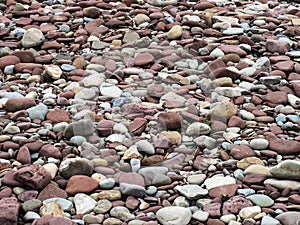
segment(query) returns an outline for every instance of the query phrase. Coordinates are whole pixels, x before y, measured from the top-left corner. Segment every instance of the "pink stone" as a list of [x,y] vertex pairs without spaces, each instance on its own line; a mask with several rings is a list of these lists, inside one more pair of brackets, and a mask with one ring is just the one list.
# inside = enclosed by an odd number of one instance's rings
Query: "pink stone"
[[92,191],[98,187],[98,182],[94,179],[84,175],[75,175],[70,178],[67,184],[66,191],[69,195],[74,195],[77,193],[88,193]]

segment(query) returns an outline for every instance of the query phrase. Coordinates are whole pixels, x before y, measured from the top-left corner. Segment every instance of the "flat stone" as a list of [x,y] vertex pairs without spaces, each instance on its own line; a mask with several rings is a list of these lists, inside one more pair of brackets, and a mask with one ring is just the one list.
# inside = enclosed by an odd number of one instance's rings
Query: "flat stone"
[[299,169],[300,171],[300,162],[293,160],[284,160],[284,161],[275,166],[270,169],[271,174],[275,177],[279,179],[287,179],[296,180],[300,180]]
[[180,224],[183,225],[187,225],[190,221],[192,217],[192,215],[191,211],[187,208],[176,206],[167,206],[169,207],[165,207],[158,210],[156,214],[156,217],[159,221],[161,223],[164,225],[176,225]]
[[27,98],[10,98],[12,99],[8,99],[5,104],[5,109],[11,112],[15,112],[21,110],[25,110],[36,105],[35,101],[33,99]]
[[300,182],[289,180],[280,180],[269,178],[271,179],[268,179],[264,181],[264,185],[266,185],[268,184],[273,186],[278,189],[283,190],[287,188],[291,189],[292,190],[298,190],[300,187]]
[[221,176],[215,175],[217,176],[214,176],[205,180],[204,183],[205,186],[207,190],[211,190],[210,189],[225,185],[236,184],[236,180],[232,177],[226,176],[227,177]]
[[13,197],[5,197],[7,198],[2,198],[0,201],[0,223],[2,224],[17,225],[18,221],[18,216],[20,204],[18,202],[17,198]]
[[269,197],[269,196],[261,194],[254,194],[247,197],[253,204],[254,204],[263,208],[271,207],[274,203],[274,200]]
[[69,195],[74,195],[78,193],[89,193],[98,187],[98,182],[94,179],[84,175],[74,175],[69,179],[67,184],[66,191]]
[[96,205],[97,203],[96,201],[89,196],[85,194],[81,193],[79,193],[74,196],[74,202],[77,214],[86,214],[92,211]]
[[296,221],[300,220],[300,213],[295,211],[292,211],[288,212],[284,212],[274,218],[280,221],[280,223],[281,223],[285,225],[294,225]]
[[168,31],[167,35],[168,39],[172,40],[177,39],[182,36],[183,30],[181,26],[180,25],[176,25],[174,26]]
[[186,131],[186,135],[191,136],[198,136],[210,133],[211,129],[207,124],[198,122],[195,122],[190,125],[189,126]]
[[257,214],[261,213],[261,207],[257,206],[248,206],[250,207],[246,207],[240,210],[242,211],[239,212],[239,216],[240,216],[244,219],[251,218],[255,217]]
[[189,185],[178,186],[175,188],[176,190],[187,198],[191,200],[195,200],[207,195],[208,194],[208,190],[202,188],[198,185],[191,185],[193,184]]
[[35,28],[29,28],[22,37],[21,42],[23,46],[23,47],[27,48],[39,46],[43,41],[45,38],[43,34],[39,29]]
[[87,159],[83,158],[68,158],[64,160],[63,160],[60,165],[59,168],[60,175],[67,179],[75,175],[83,175],[90,176],[93,172],[93,163]]

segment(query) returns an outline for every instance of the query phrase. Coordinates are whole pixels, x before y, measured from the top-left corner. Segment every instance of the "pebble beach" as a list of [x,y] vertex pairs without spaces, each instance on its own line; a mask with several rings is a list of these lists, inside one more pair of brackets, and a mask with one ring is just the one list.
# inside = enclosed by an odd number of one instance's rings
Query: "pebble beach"
[[0,5],[0,225],[300,225],[300,1],[256,0],[121,0],[1,0]]

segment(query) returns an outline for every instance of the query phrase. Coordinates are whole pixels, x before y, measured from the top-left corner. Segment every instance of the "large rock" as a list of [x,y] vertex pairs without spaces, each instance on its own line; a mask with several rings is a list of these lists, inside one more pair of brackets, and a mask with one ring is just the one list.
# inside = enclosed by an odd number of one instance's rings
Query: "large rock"
[[39,29],[35,28],[29,28],[25,33],[21,40],[23,47],[28,48],[39,46],[43,41],[45,38],[43,34]]
[[5,108],[7,111],[14,112],[21,110],[24,110],[31,107],[36,105],[35,101],[33,99],[27,98],[11,98],[7,100],[5,104]]
[[3,225],[17,225],[18,223],[18,216],[20,204],[19,204],[17,199],[14,197],[9,197],[5,198],[2,198],[0,201],[0,224]]
[[273,176],[280,179],[287,179],[296,180],[300,180],[300,163],[299,161],[291,160],[286,160],[271,168],[270,171]]
[[164,113],[160,113],[158,116],[158,121],[162,127],[167,129],[168,130],[176,130],[180,128],[181,128],[182,121],[182,117],[177,113],[173,112],[168,112]]
[[90,176],[93,172],[93,163],[87,159],[83,158],[68,158],[64,160],[63,160],[60,165],[59,170],[61,176],[67,179],[75,175],[85,175]]
[[269,148],[274,151],[281,155],[291,155],[298,154],[300,151],[300,142],[291,140],[286,140],[278,139],[274,134],[270,132],[266,132],[264,135],[269,142]]
[[275,218],[281,222],[281,224],[286,225],[295,225],[300,223],[296,221],[300,221],[300,212],[292,211],[288,212],[284,212],[275,217]]
[[14,175],[14,179],[24,184],[25,185],[30,187],[34,189],[41,189],[48,185],[52,179],[51,174],[42,166],[38,164],[34,164],[32,165],[26,165],[20,168]]
[[176,206],[168,206],[170,207],[165,207],[158,210],[156,214],[156,217],[162,225],[187,225],[191,219],[192,215],[191,211],[187,208]]
[[290,50],[290,45],[289,43],[285,41],[275,40],[267,40],[266,45],[266,47],[268,51],[273,53],[278,52],[280,54],[284,54]]
[[70,178],[67,184],[66,191],[69,195],[74,195],[78,193],[88,193],[92,191],[98,187],[98,182],[94,179],[84,175],[75,175]]
[[237,112],[237,106],[230,102],[225,101],[220,103],[211,110],[211,116],[212,120],[223,121],[221,122],[227,123],[228,119],[230,119],[230,117],[235,115]]
[[76,135],[77,136],[88,136],[92,134],[95,130],[93,123],[90,120],[86,119],[82,119],[84,120],[77,121],[70,124],[69,125],[65,130],[64,132],[64,136],[67,138],[70,138]]

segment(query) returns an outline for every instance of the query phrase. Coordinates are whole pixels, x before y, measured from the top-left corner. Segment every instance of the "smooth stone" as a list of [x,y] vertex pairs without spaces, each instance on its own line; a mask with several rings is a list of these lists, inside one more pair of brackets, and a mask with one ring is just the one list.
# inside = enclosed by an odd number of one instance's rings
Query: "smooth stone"
[[283,161],[277,165],[271,168],[270,171],[273,176],[279,179],[287,179],[296,180],[300,180],[300,163],[299,161],[291,160],[285,160]]
[[102,83],[100,89],[101,95],[106,97],[115,98],[120,97],[122,93],[122,90],[118,87],[112,84],[106,83]]
[[129,209],[125,208],[127,207],[119,206],[115,206],[117,207],[113,207],[110,212],[110,215],[119,219],[123,221],[129,221],[135,219],[135,216],[134,215],[130,213]]
[[41,44],[45,38],[43,34],[39,29],[35,28],[29,28],[25,33],[22,38],[21,41],[23,47],[28,48],[35,47]]
[[27,211],[23,217],[25,221],[39,220],[41,217],[38,213],[31,211],[28,212]]
[[195,123],[190,124],[187,129],[186,131],[186,135],[191,136],[198,136],[208,134],[210,133],[211,129],[208,124],[197,122],[193,122]]
[[176,190],[187,198],[191,200],[195,200],[207,195],[208,194],[208,190],[205,189],[200,187],[199,185],[191,184],[192,185],[187,185],[179,186],[175,187]]
[[46,115],[47,114],[49,110],[47,106],[45,104],[41,103],[36,106],[30,108],[26,110],[31,120],[37,119],[42,120],[44,120]]
[[226,176],[227,177],[216,175],[212,177],[205,180],[203,184],[207,190],[210,190],[217,187],[225,185],[236,184],[236,180],[232,177]]
[[76,99],[89,100],[93,100],[94,98],[94,96],[95,98],[97,94],[95,90],[93,89],[83,88],[85,89],[83,89],[76,93],[74,98]]
[[197,220],[201,222],[204,222],[208,220],[209,214],[208,212],[205,212],[201,210],[197,210],[197,211],[193,213],[192,218]]
[[120,183],[120,190],[122,194],[136,197],[143,197],[145,195],[146,189],[143,187],[139,185],[124,183]]
[[176,25],[174,26],[168,31],[167,36],[169,40],[174,40],[182,36],[183,30],[181,26],[180,25]]
[[156,217],[161,224],[164,225],[187,225],[190,221],[192,217],[192,215],[191,211],[187,208],[176,206],[170,206],[159,209],[156,213]]
[[85,175],[89,176],[92,175],[93,171],[93,164],[90,160],[83,158],[68,158],[64,160],[63,160],[60,165],[59,168],[60,175],[67,179],[75,175]]
[[64,216],[64,212],[59,204],[55,202],[48,202],[50,203],[43,204],[43,206],[41,207],[39,211],[40,211],[40,215],[42,216],[49,215],[58,216],[62,216],[62,217]]
[[251,165],[247,167],[244,171],[244,173],[245,175],[250,174],[260,174],[265,175],[269,177],[272,177],[272,174],[270,172],[270,168],[266,167],[262,165]]
[[82,193],[79,193],[74,196],[74,202],[77,214],[86,214],[92,211],[96,205],[97,203],[94,199],[87,195]]
[[206,136],[202,135],[202,136],[195,138],[194,141],[199,147],[203,148],[212,149],[217,145],[217,141],[213,138]]
[[88,136],[92,134],[95,130],[93,123],[90,120],[86,119],[81,119],[83,120],[75,121],[68,125],[64,131],[64,135],[66,138],[70,138],[74,136]]
[[261,194],[254,194],[252,195],[251,195],[247,197],[250,201],[256,205],[261,207],[263,208],[270,207],[274,204],[274,200],[269,197],[269,196]]
[[275,217],[275,219],[279,220],[281,224],[288,225],[295,225],[295,221],[296,222],[300,220],[300,212],[292,211],[288,211],[290,212],[284,212]]
[[99,214],[103,214],[107,212],[112,208],[112,204],[109,200],[105,199],[100,199],[97,203],[96,207],[94,208],[94,212]]
[[278,189],[283,190],[287,188],[291,189],[292,190],[298,190],[300,187],[300,182],[289,180],[280,180],[269,178],[271,179],[268,179],[264,181],[264,185],[266,185],[268,184],[273,186]]
[[65,212],[66,211],[70,211],[73,207],[73,203],[70,201],[66,199],[60,198],[50,198],[45,200],[44,199],[43,204],[46,204],[50,202],[55,202],[59,204]]
[[81,146],[82,143],[86,142],[86,138],[81,136],[73,136],[70,140],[71,142],[77,146]]
[[268,140],[261,138],[255,138],[257,139],[252,139],[250,142],[250,147],[254,149],[260,150],[267,149],[267,148],[269,144]]
[[259,206],[250,206],[248,207],[242,208],[239,213],[239,216],[244,219],[247,219],[255,217],[257,214],[261,213],[261,207]]
[[113,188],[115,184],[115,180],[112,178],[108,178],[106,179],[102,181],[101,180],[99,184],[101,188],[108,189]]
[[280,224],[280,221],[268,215],[266,216],[264,216],[261,221],[261,225],[276,225]]
[[206,179],[206,175],[204,174],[194,174],[187,177],[187,182],[190,184],[196,184],[201,185],[204,181]]
[[151,155],[155,153],[155,151],[154,147],[151,143],[146,140],[141,140],[137,142],[136,141],[136,145],[139,152],[141,152]]

